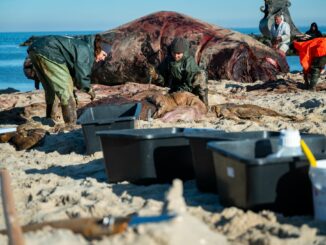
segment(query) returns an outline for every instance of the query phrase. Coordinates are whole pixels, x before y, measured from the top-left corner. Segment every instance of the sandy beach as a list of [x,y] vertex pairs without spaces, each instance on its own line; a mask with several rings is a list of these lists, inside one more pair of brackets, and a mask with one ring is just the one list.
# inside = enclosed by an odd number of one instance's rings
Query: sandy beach
[[[81,127],[77,126],[75,130],[48,134],[42,145],[27,151],[18,151],[9,143],[0,144],[0,168],[6,168],[10,173],[15,204],[21,225],[81,217],[125,216],[135,213],[139,215],[160,215],[167,204],[169,210],[178,212],[178,217],[165,222],[141,225],[129,228],[123,233],[110,236],[103,236],[99,239],[89,240],[66,229],[53,229],[49,227],[37,231],[23,234],[27,244],[150,244],[254,244],[258,245],[277,244],[301,245],[308,244],[326,244],[326,222],[317,221],[311,216],[303,216],[285,217],[281,214],[266,210],[258,212],[244,211],[235,207],[223,207],[219,202],[219,195],[199,192],[194,179],[183,183],[176,181],[174,185],[158,184],[144,186],[123,182],[113,184],[107,182],[102,151],[89,156],[85,154],[85,146]],[[252,104],[271,109],[283,114],[300,117],[302,120],[294,121],[280,117],[263,116],[260,120],[250,120],[244,119],[234,120],[212,116],[193,122],[164,123],[158,118],[150,122],[141,120],[136,123],[138,128],[184,127],[221,129],[230,132],[253,131],[261,130],[278,131],[287,128],[299,129],[301,133],[316,133],[326,135],[326,90],[312,92],[300,89],[287,91],[282,93],[266,89],[249,91],[246,87],[254,85],[222,80],[223,81],[209,81],[209,105],[228,103],[243,104]],[[44,103],[43,91],[24,93],[0,93],[0,114],[6,110],[28,106],[35,103]],[[302,74],[286,74],[282,78],[299,84],[303,84]],[[0,229],[6,229],[3,212],[0,211]],[[12,123],[0,122],[0,128],[18,126]],[[0,244],[7,244],[8,240],[7,235],[0,235]],[[320,83],[326,83],[326,76],[322,75]],[[46,127],[51,127],[43,120],[38,120]]]

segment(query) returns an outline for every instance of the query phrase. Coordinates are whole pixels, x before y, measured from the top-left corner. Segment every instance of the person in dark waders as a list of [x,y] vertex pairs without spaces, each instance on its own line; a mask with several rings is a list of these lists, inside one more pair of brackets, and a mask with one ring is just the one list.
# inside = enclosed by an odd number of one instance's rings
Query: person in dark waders
[[57,109],[56,95],[59,98],[62,111],[63,119],[66,124],[75,124],[77,119],[76,108],[76,103],[73,92],[74,86],[78,89],[89,94],[92,100],[95,98],[95,94],[90,85],[90,76],[93,63],[103,61],[109,53],[111,46],[99,35],[89,35],[77,37],[57,36],[46,36],[37,38],[27,50],[37,77],[41,82],[45,92],[46,108],[46,118],[53,118]]

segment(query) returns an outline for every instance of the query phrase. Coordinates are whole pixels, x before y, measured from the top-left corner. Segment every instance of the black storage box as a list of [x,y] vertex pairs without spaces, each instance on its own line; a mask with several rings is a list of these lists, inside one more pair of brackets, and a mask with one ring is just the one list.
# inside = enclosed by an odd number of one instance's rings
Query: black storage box
[[[240,207],[238,208],[259,210],[263,208],[267,208],[288,215],[311,215],[313,211],[312,201],[311,184],[308,174],[309,167],[309,163],[305,156],[291,157],[269,158],[266,156],[276,152],[278,138],[270,138],[268,139],[262,139],[237,141],[209,142],[208,147],[213,153],[215,171],[217,178],[217,185],[218,191],[222,205]],[[322,136],[310,137],[306,136],[304,140],[313,152],[317,159],[326,159],[326,138]]]
[[138,118],[140,114],[141,110],[141,103],[127,103],[129,104],[113,105],[102,105],[94,107],[88,108],[84,111],[77,121],[77,123],[82,125],[82,128],[85,141],[87,154],[91,154],[97,151],[101,151],[100,139],[95,133],[102,130],[107,130],[128,129],[135,128],[135,122]]
[[150,129],[118,130],[116,131],[106,131],[96,132],[100,137],[103,151],[106,170],[108,176],[109,182],[128,181],[135,183],[142,183],[169,182],[176,178],[187,180],[194,178],[193,166],[189,142],[184,136],[184,128],[152,128]]
[[211,151],[207,149],[207,143],[210,141],[227,141],[243,139],[252,139],[267,138],[280,135],[280,132],[266,131],[260,131],[238,132],[232,132],[228,133],[224,131],[220,130],[208,129],[187,129],[185,135],[189,140],[190,145],[192,153],[197,187],[200,191],[217,193],[217,186],[212,153]]

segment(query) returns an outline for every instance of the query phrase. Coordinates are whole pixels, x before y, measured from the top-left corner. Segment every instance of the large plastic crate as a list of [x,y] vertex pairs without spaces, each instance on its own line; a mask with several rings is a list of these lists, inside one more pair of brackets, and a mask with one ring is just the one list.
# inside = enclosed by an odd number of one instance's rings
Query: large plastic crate
[[[286,215],[296,215],[313,214],[312,201],[311,184],[308,174],[309,165],[308,161],[304,155],[296,157],[290,157],[268,158],[268,155],[276,152],[278,138],[270,138],[268,139],[262,139],[235,141],[209,142],[208,147],[213,153],[215,172],[217,179],[217,186],[221,204],[228,206],[234,206],[245,209],[250,209],[259,210],[265,208],[280,212]],[[311,137],[308,136],[303,138],[315,155],[317,159],[326,159],[326,138],[321,136]]]
[[243,139],[254,139],[274,137],[281,135],[279,132],[267,131],[261,131],[239,132],[232,132],[228,133],[224,131],[220,130],[208,129],[187,129],[185,135],[189,140],[193,157],[194,168],[197,186],[200,191],[207,192],[217,193],[217,185],[212,152],[207,148],[207,143],[210,141],[227,141]]
[[101,146],[99,137],[95,135],[97,131],[107,130],[130,129],[135,128],[135,123],[139,116],[141,111],[141,103],[127,103],[129,104],[115,105],[102,105],[94,107],[88,108],[84,111],[77,121],[77,123],[82,125],[82,129],[85,141],[87,154],[91,154],[97,151],[101,151]]
[[171,182],[175,177],[184,180],[188,180],[194,178],[193,166],[189,141],[184,136],[184,128],[154,128],[150,129],[119,130],[115,131],[101,131],[96,134],[100,136],[103,152],[106,170],[110,182],[128,181],[138,183]]

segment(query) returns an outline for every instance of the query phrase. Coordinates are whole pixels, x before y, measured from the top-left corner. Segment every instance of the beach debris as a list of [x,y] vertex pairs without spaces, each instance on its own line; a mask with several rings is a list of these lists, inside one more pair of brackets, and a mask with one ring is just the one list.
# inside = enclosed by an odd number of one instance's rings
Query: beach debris
[[283,79],[279,79],[272,81],[268,81],[262,84],[248,85],[245,88],[246,92],[261,90],[267,91],[268,92],[272,91],[276,93],[280,93],[297,92],[301,90],[306,90],[306,88],[303,82],[299,82],[289,79],[285,79],[281,78]]
[[6,133],[0,134],[0,143],[6,143],[10,141],[12,137],[17,133],[15,132],[8,132],[10,133]]
[[20,227],[14,201],[13,194],[11,188],[10,189],[11,181],[10,176],[8,170],[4,168],[0,168],[0,184],[2,197],[3,211],[5,218],[6,225],[9,239],[9,244],[14,245],[21,245],[25,244],[23,235],[21,227]]
[[46,130],[39,128],[35,128],[37,129],[31,129],[27,130],[23,129],[18,131],[13,137],[11,140],[11,141],[15,146],[17,150],[26,150],[30,149],[40,143],[43,138],[44,138],[46,134]]
[[296,116],[287,115],[279,113],[273,110],[255,105],[251,104],[242,104],[227,103],[223,104],[213,105],[210,110],[215,113],[217,117],[222,117],[226,119],[231,119],[237,121],[239,121],[239,119],[245,119],[254,121],[258,121],[260,119],[264,116],[277,117],[281,117],[286,118],[293,121],[299,121],[303,120]]
[[[248,85],[246,86],[241,88],[241,90],[237,91],[238,90],[231,91],[234,92],[241,92],[245,91],[247,92],[263,90],[263,91],[270,92],[272,91],[276,93],[280,93],[298,92],[304,90],[306,90],[306,86],[304,84],[303,77],[301,77],[297,80],[285,77],[280,79],[268,81],[267,82],[253,85]],[[321,82],[316,85],[316,91],[322,91],[326,90],[326,84],[325,82]]]
[[15,146],[17,150],[26,150],[30,149],[35,146],[41,144],[41,143],[47,132],[44,128],[44,127],[41,123],[30,121],[30,122],[20,125],[17,127],[17,131],[4,134],[0,136],[0,143],[6,143],[10,142],[11,143]]

